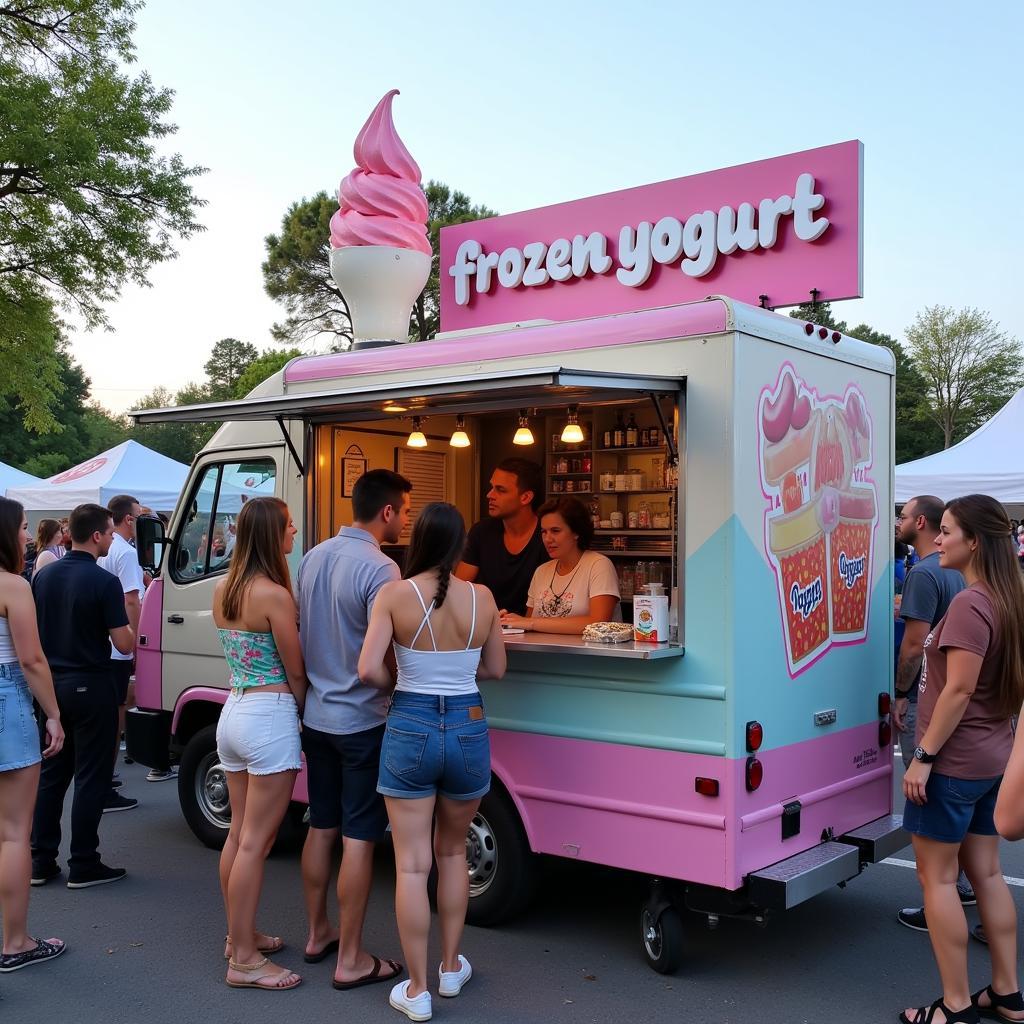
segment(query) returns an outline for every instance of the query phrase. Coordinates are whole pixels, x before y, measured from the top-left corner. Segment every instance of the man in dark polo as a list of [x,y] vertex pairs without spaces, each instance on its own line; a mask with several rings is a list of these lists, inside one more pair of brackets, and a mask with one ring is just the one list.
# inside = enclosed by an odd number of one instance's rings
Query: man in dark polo
[[51,669],[66,740],[62,752],[43,762],[32,830],[32,885],[43,885],[60,874],[57,859],[61,838],[61,819],[66,791],[74,778],[68,888],[85,888],[124,878],[126,869],[108,867],[101,862],[98,850],[98,826],[110,788],[111,758],[117,731],[117,692],[110,664],[111,642],[119,653],[131,653],[135,638],[128,621],[122,588],[116,577],[98,566],[95,561],[109,552],[113,538],[113,523],[109,510],[97,504],[83,504],[74,509],[70,518],[72,551],[34,579],[33,586],[41,644]]

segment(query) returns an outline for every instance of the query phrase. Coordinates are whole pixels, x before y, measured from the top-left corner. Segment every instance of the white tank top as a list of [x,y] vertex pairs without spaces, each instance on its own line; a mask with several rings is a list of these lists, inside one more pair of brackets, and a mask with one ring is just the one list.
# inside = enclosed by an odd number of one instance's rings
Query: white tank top
[[0,616],[0,664],[7,664],[19,661],[16,653],[10,631],[8,619],[4,616]]
[[[472,619],[466,647],[460,650],[438,650],[430,621],[430,615],[436,606],[434,600],[427,609],[419,589],[413,580],[408,579],[416,593],[424,615],[409,648],[394,641],[394,647],[398,672],[396,690],[434,695],[448,696],[475,693],[478,689],[476,675],[482,648],[470,648],[476,626],[476,588],[470,583],[472,594]],[[433,649],[429,651],[415,650],[414,646],[425,625],[429,630]]]

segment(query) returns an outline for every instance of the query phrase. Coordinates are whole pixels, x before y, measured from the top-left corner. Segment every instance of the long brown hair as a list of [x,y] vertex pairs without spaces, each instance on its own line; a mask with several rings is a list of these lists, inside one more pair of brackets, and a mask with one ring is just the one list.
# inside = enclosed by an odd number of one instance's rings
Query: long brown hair
[[63,530],[62,525],[59,520],[49,518],[45,518],[40,520],[37,525],[36,538],[35,537],[37,554],[50,546],[54,543],[55,536]]
[[1011,525],[1002,504],[987,495],[973,494],[951,500],[945,508],[955,519],[966,538],[977,543],[972,560],[972,567],[989,592],[999,624],[1002,663],[997,682],[997,698],[1000,709],[1007,717],[1018,713],[1024,700],[1024,581],[1011,536]]
[[444,604],[452,574],[463,556],[466,539],[466,531],[464,519],[456,507],[446,502],[434,502],[426,505],[420,513],[413,528],[406,560],[404,576],[409,578],[424,572],[436,569],[438,573],[438,585],[434,603],[437,609]]
[[247,590],[256,578],[263,576],[280,585],[292,593],[291,581],[283,545],[290,518],[287,503],[275,497],[250,498],[242,507],[236,523],[236,543],[221,600],[223,617],[232,621],[239,618]]
[[0,497],[0,569],[17,575],[24,570],[24,552],[20,539],[21,526],[24,519],[24,510],[21,504],[11,499]]

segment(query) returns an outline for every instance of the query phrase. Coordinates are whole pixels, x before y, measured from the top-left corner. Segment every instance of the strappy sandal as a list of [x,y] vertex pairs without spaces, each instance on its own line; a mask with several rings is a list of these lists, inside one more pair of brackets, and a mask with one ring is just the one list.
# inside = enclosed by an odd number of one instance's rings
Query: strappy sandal
[[[273,940],[271,944],[257,947],[258,952],[268,956],[277,954],[284,949],[286,945],[283,939],[279,936],[268,936]],[[225,936],[225,943],[233,942],[229,934]],[[230,954],[225,954],[223,959],[230,960]]]
[[905,1012],[901,1011],[898,1017],[902,1024],[933,1024],[935,1013],[941,1009],[945,1017],[945,1024],[980,1024],[977,1007],[973,1003],[962,1010],[955,1013],[946,1006],[941,997],[928,1007],[919,1007],[912,1018],[907,1016]]
[[[973,1005],[981,1017],[1002,1022],[1006,1024],[1018,1024],[1023,1018],[1013,1018],[999,1012],[1000,1009],[1020,1012],[1024,1010],[1024,997],[1020,991],[1011,994],[1001,995],[996,993],[990,984],[984,989],[972,994],[971,999]],[[988,994],[990,1005],[984,1007],[979,1004],[979,997],[984,994]]]
[[17,954],[0,954],[0,972],[6,973],[16,971],[28,966],[44,962],[60,956],[66,950],[66,945],[61,939],[44,940],[40,938],[32,949]]
[[[296,972],[283,968],[275,974],[265,975],[251,981],[239,982],[226,978],[226,984],[230,987],[259,989],[267,991],[283,991],[292,989],[298,986],[302,980],[300,976],[296,975],[296,980],[286,984],[281,984],[279,980]],[[251,964],[241,964],[229,959],[229,969],[245,973],[255,972],[265,967],[270,962],[266,956]]]

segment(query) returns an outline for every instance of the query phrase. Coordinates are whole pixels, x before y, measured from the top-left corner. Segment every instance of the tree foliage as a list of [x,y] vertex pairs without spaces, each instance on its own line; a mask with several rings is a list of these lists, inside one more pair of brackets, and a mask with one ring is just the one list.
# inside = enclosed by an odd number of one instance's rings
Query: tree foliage
[[957,442],[998,411],[1024,382],[1019,343],[999,328],[988,313],[972,308],[958,310],[936,304],[917,314],[914,322],[906,331],[915,364],[924,379],[929,401],[928,414],[941,430],[945,448]]
[[207,378],[207,393],[209,400],[217,401],[229,399],[234,396],[236,383],[241,375],[257,357],[258,353],[255,346],[235,338],[225,338],[216,342],[204,367]]
[[256,387],[273,374],[284,367],[290,360],[303,354],[301,350],[296,348],[288,349],[269,349],[264,351],[252,361],[236,381],[232,398],[244,398]]
[[[301,345],[322,336],[328,337],[334,350],[346,349],[352,342],[352,328],[347,303],[330,275],[330,220],[337,207],[337,200],[324,192],[295,203],[285,213],[280,232],[265,239],[267,258],[262,265],[266,294],[284,305],[287,315],[285,320],[273,326],[273,335],[278,341]],[[429,181],[424,189],[428,203],[428,230],[433,253],[431,273],[426,286],[413,307],[410,319],[409,338],[423,341],[435,335],[439,328],[439,234],[442,227],[497,215],[484,205],[474,205],[468,196],[440,182]]]
[[0,351],[10,372],[0,377],[0,393],[15,395],[26,425],[34,430],[57,429],[60,368],[56,347],[59,306],[75,310],[89,328],[105,325],[104,304],[115,298],[126,281],[146,284],[149,268],[175,256],[174,240],[202,229],[195,216],[201,204],[190,183],[202,168],[187,166],[179,155],[161,155],[157,147],[177,129],[166,120],[173,93],[156,87],[144,72],[132,76],[134,15],[141,4],[132,0],[0,0]]

